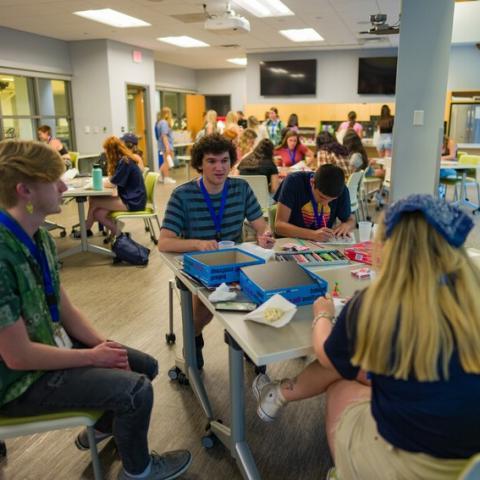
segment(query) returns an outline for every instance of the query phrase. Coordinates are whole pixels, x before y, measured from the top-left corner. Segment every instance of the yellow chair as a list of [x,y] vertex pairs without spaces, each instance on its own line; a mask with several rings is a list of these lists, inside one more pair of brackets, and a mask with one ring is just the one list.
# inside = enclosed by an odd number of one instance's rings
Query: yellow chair
[[140,218],[146,221],[148,225],[148,232],[153,243],[157,244],[158,240],[154,228],[152,219],[155,218],[158,227],[160,232],[160,224],[155,200],[156,198],[156,190],[160,174],[156,172],[148,172],[145,178],[145,185],[147,197],[147,202],[145,210],[137,211],[119,211],[111,212],[109,216],[111,218],[115,221],[123,219]]
[[[480,185],[477,179],[477,169],[466,170],[466,175],[462,175],[460,178],[460,182],[461,192],[460,199],[464,198],[466,202],[470,202],[467,196],[467,186],[475,187],[477,195],[477,207],[476,212],[480,206]],[[472,155],[464,154],[459,159],[457,163],[467,165],[480,165],[480,155]]]
[[62,429],[83,426],[87,428],[93,471],[95,480],[102,480],[102,473],[95,439],[94,426],[103,413],[102,411],[92,410],[81,410],[77,411],[66,411],[57,413],[22,417],[12,417],[0,415],[0,439],[4,457],[6,454],[6,448],[3,440],[11,438]]
[[480,477],[480,453],[470,458],[470,460],[458,479],[459,480],[478,480]]
[[78,162],[79,152],[73,151],[69,151],[68,153],[70,157],[72,165],[72,168],[77,168],[78,170],[77,164],[78,166]]

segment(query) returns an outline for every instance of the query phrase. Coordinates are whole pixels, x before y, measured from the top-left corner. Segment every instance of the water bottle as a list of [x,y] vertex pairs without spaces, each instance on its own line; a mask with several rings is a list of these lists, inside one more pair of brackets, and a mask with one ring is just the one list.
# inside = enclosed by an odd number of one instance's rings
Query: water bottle
[[92,185],[94,190],[98,190],[99,191],[103,189],[103,175],[102,170],[99,164],[94,164],[92,170]]

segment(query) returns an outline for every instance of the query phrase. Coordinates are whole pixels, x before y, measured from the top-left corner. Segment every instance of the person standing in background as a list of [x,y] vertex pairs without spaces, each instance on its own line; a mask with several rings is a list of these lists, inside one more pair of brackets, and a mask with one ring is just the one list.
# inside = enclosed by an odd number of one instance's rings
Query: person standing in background
[[265,123],[269,137],[275,147],[280,144],[282,140],[281,133],[284,126],[283,122],[280,119],[278,115],[278,109],[275,107],[271,107],[269,111],[269,119]]
[[73,165],[68,151],[61,141],[57,137],[52,137],[52,133],[50,125],[42,125],[38,127],[37,132],[38,139],[42,142],[48,145],[59,153],[63,160],[67,169],[72,168]]
[[240,136],[242,131],[242,129],[238,124],[238,118],[237,114],[233,111],[228,111],[226,116],[225,119],[225,124],[224,131],[227,130],[232,130],[236,131],[238,136]]
[[298,132],[299,128],[299,122],[297,114],[293,113],[291,114],[290,115],[287,124],[287,128],[296,132]]
[[349,165],[352,173],[361,170],[366,170],[369,164],[368,156],[364,147],[362,141],[356,132],[352,129],[348,129],[344,135],[343,144],[346,149],[347,149],[349,157]]
[[247,127],[247,120],[243,112],[243,111],[238,110],[240,111],[237,111],[237,116],[238,118],[237,123],[241,128],[246,129]]
[[353,129],[357,135],[361,138],[363,137],[363,126],[356,121],[357,115],[355,111],[350,111],[348,114],[348,120],[341,123],[337,131],[337,138],[340,143],[343,143],[343,138],[345,134],[348,129]]
[[169,161],[171,166],[173,166],[173,158],[174,154],[173,145],[172,120],[172,110],[168,107],[163,107],[161,111],[157,116],[157,122],[155,125],[155,134],[158,142],[159,158],[159,165],[160,171],[163,177],[163,183],[168,184],[176,184],[176,181],[169,176]]
[[260,141],[264,139],[268,139],[269,141],[269,135],[265,125],[259,122],[259,121],[254,115],[248,117],[247,122],[247,127],[255,131],[257,135],[256,142],[255,140],[254,149],[260,142]]
[[388,105],[383,105],[381,108],[380,118],[378,122],[378,126],[380,137],[377,146],[378,155],[381,157],[391,157],[392,143],[392,134],[393,130],[394,118],[391,113],[390,109]]

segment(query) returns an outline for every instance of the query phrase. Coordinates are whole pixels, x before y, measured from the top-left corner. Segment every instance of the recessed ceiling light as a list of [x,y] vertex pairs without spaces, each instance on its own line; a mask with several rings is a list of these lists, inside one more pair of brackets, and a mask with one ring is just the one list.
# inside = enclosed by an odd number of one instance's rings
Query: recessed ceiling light
[[279,0],[234,0],[234,3],[258,17],[268,17],[285,16],[294,15],[294,13],[284,4]]
[[172,36],[170,37],[158,37],[157,40],[163,42],[167,43],[184,48],[191,48],[206,47],[210,46],[206,43],[188,36]]
[[125,28],[150,26],[151,24],[137,18],[133,17],[112,9],[106,8],[108,9],[103,9],[79,11],[73,12],[74,14],[88,19],[119,28]]
[[248,65],[247,64],[247,58],[245,57],[241,58],[233,58],[227,59],[228,62],[239,65],[244,66]]
[[290,40],[296,42],[307,42],[320,41],[324,41],[324,38],[317,32],[312,28],[306,28],[302,29],[293,29],[281,30],[278,32]]

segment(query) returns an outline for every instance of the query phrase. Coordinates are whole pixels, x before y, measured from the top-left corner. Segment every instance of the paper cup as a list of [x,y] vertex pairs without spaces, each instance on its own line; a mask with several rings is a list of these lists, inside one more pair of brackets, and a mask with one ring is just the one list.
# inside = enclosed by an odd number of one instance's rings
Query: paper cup
[[361,242],[365,242],[370,240],[372,230],[372,226],[371,222],[359,222],[359,241]]
[[233,241],[222,241],[218,242],[218,248],[221,249],[226,249],[235,247],[235,242]]

